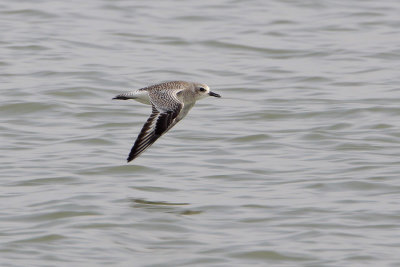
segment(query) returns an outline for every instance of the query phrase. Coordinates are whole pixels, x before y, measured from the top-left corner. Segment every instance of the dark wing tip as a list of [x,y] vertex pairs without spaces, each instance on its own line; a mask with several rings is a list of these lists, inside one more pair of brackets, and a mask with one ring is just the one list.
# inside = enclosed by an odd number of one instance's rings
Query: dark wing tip
[[139,154],[136,154],[136,150],[135,152],[134,149],[132,149],[127,159],[127,163],[131,162],[132,160],[136,158]]
[[179,121],[175,120],[180,111],[180,107],[172,111],[161,113],[153,106],[153,111],[152,113],[143,127],[133,146],[127,159],[127,163],[131,161],[137,157],[153,144],[156,140],[166,132]]

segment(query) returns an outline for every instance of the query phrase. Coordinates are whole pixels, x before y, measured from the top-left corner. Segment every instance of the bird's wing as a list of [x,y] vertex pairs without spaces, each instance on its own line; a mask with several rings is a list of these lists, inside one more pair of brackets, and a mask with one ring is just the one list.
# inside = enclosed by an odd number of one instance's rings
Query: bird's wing
[[[133,146],[127,159],[128,163],[133,160],[143,152],[156,141],[159,137],[165,133],[171,128],[179,121],[178,116],[182,109],[184,104],[179,101],[175,96],[170,96],[163,99],[151,99],[152,105],[152,112],[150,116],[144,125],[135,142]],[[165,104],[166,100],[171,100],[167,105]]]

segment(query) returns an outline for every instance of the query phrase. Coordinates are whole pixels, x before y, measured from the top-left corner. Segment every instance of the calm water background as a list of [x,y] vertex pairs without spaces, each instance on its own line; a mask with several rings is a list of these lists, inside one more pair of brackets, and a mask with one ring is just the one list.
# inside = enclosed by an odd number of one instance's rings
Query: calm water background
[[[79,1],[25,1],[3,0],[0,4],[0,82],[1,157],[0,266],[377,266],[400,266],[400,87],[400,1],[277,1],[129,1],[125,0]],[[126,164],[125,160],[133,142],[150,112],[150,107],[135,102],[110,100],[115,94],[166,80],[186,80],[206,83],[224,98],[209,98],[198,102],[189,115],[134,162]]]

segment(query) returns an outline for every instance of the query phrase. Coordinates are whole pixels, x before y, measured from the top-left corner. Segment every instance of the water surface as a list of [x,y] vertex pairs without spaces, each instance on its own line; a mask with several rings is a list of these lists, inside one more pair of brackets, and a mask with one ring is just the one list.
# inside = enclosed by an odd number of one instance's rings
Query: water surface
[[[395,0],[375,1],[149,1],[137,3],[130,1],[5,1],[0,4],[0,74],[2,97],[0,101],[1,179],[0,266],[351,266],[399,266],[400,163],[399,50],[400,4]],[[166,80],[186,80],[206,83],[224,98],[208,98],[198,102],[189,115],[130,165],[125,162],[131,146],[151,111],[149,107],[135,102],[110,100],[115,94]]]

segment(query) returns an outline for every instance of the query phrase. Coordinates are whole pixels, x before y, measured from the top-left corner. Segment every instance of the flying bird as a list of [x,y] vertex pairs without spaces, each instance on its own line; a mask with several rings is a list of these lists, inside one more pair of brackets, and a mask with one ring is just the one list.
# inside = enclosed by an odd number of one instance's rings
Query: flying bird
[[154,85],[133,91],[120,94],[113,98],[117,100],[127,100],[132,99],[142,103],[147,104],[152,106],[152,113],[142,128],[127,158],[127,163],[136,158],[155,142],[160,137],[186,116],[189,111],[194,105],[197,100],[204,98],[208,96],[221,97],[220,95],[211,91],[209,87],[205,84],[181,81],[171,81]]

